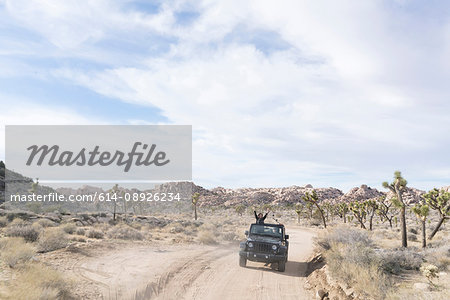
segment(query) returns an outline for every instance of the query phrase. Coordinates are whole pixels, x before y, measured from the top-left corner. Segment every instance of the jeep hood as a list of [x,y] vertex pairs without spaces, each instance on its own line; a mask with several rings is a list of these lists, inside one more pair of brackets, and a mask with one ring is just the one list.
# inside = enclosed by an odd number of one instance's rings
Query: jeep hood
[[278,238],[267,236],[254,235],[250,235],[247,240],[247,241],[262,242],[278,244],[282,243],[281,242],[280,238]]

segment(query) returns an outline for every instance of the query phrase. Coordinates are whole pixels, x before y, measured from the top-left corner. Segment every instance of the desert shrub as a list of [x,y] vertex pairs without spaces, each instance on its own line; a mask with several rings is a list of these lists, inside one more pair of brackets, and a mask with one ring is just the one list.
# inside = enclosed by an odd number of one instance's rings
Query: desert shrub
[[77,226],[75,224],[71,223],[67,224],[66,224],[62,227],[63,231],[67,233],[67,234],[71,234],[75,233],[76,229],[77,231]]
[[0,228],[5,227],[8,225],[8,221],[6,217],[5,216],[1,216],[3,217],[0,217]]
[[129,226],[137,230],[141,230],[143,226],[143,225],[137,222],[130,222],[132,223],[128,224]]
[[168,226],[168,228],[170,233],[181,233],[185,231],[185,227],[182,224],[178,223],[173,223]]
[[41,219],[37,221],[37,222],[40,226],[44,228],[49,227],[54,227],[56,224],[52,221],[48,219]]
[[450,266],[450,239],[447,237],[440,240],[433,241],[425,251],[425,261],[432,264],[437,266],[441,271],[447,271],[448,266]]
[[198,234],[198,241],[203,244],[216,244],[217,242],[215,239],[215,234],[214,236],[213,232],[206,230],[200,230]]
[[47,228],[40,237],[37,243],[37,246],[38,252],[48,252],[63,248],[67,246],[69,241],[64,231],[63,231],[59,228]]
[[110,228],[111,226],[107,224],[103,223],[98,223],[100,224],[95,224],[93,228],[96,230],[103,232],[107,232]]
[[73,299],[70,294],[71,283],[64,279],[62,275],[58,272],[41,264],[33,263],[29,263],[19,273],[16,279],[14,280],[10,289],[10,299],[44,299],[48,300],[65,299]]
[[124,224],[120,224],[120,225],[115,226],[110,229],[107,234],[108,237],[114,239],[135,240],[141,240],[145,237],[144,236],[141,232],[129,226]]
[[317,237],[315,241],[320,247],[326,250],[330,249],[332,244],[340,243],[346,245],[360,245],[366,247],[373,247],[373,242],[366,231],[354,228],[342,226],[339,226]]
[[96,229],[90,229],[87,234],[87,236],[88,238],[103,239],[104,235],[105,234],[101,231]]
[[386,271],[393,274],[399,274],[403,270],[418,270],[423,262],[423,255],[417,252],[417,249],[411,248],[400,248],[396,249],[383,249],[378,251],[378,255],[382,263],[382,268]]
[[416,230],[414,227],[410,227],[408,231],[413,234],[418,234],[417,228]]
[[26,262],[30,260],[35,255],[35,251],[34,247],[30,244],[25,242],[23,238],[15,237],[10,238],[3,238],[0,243],[0,254],[1,260],[9,266],[9,267],[14,268],[18,264]]
[[411,233],[411,235],[410,233],[407,237],[409,242],[410,241],[417,241],[418,239],[416,235]]
[[222,234],[222,236],[223,240],[228,241],[233,241],[238,240],[238,237],[235,232],[226,232]]
[[21,237],[25,239],[25,241],[32,242],[34,242],[38,239],[39,235],[39,230],[25,222],[19,219],[17,219],[10,223],[9,225],[6,229],[6,235],[10,237]]
[[433,281],[434,279],[439,277],[438,271],[438,267],[434,265],[430,264],[423,264],[420,268],[421,273],[426,277],[430,284],[433,284]]
[[78,235],[85,235],[86,232],[84,228],[77,228],[76,233]]
[[72,241],[77,242],[84,242],[82,243],[86,242],[86,239],[83,237],[76,236],[72,236],[71,239]]
[[380,258],[374,250],[372,241],[366,231],[347,227],[337,227],[316,239],[316,243],[325,250],[324,255],[330,271],[333,277],[351,286],[360,294],[368,298],[383,299],[391,287],[391,283],[381,267],[381,263]]

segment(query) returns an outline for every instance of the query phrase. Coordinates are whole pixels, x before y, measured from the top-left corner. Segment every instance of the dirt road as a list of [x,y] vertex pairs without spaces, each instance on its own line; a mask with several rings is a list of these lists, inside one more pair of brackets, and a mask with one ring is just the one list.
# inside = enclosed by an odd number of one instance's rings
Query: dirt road
[[89,257],[75,264],[73,271],[84,279],[92,282],[100,288],[103,298],[110,299],[250,299],[308,299],[312,298],[303,288],[307,266],[307,258],[311,253],[313,232],[294,227],[288,227],[287,231],[290,236],[289,260],[284,273],[279,272],[261,263],[248,262],[247,268],[238,267],[238,247],[183,245],[156,247],[142,246],[117,249],[106,255]]

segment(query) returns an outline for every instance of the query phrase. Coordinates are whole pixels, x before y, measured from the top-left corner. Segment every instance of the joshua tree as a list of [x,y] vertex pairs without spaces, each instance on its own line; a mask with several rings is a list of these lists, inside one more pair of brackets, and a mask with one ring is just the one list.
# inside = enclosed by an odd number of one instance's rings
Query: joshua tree
[[349,209],[349,208],[346,202],[341,202],[336,205],[336,209],[335,210],[338,216],[343,219],[343,222],[346,223],[346,214],[348,213]]
[[117,196],[119,189],[119,188],[118,184],[116,184],[107,192],[112,196],[110,197],[114,200],[113,213],[113,221],[117,220],[116,219],[116,213],[117,201]]
[[395,207],[393,206],[393,202],[386,199],[386,196],[383,195],[377,199],[378,209],[377,208],[377,213],[380,217],[380,218],[383,223],[386,219],[388,221],[391,229],[392,229],[393,225],[392,223],[394,218],[397,213]]
[[198,192],[197,192],[192,195],[192,202],[194,209],[194,219],[197,220],[197,206],[200,195]]
[[326,228],[326,219],[325,221],[324,213],[318,202],[319,202],[319,199],[317,194],[315,190],[313,190],[312,193],[306,192],[302,199],[308,203],[310,203],[316,206],[321,217],[323,222],[324,228]]
[[401,235],[402,241],[402,247],[407,247],[407,240],[406,217],[406,204],[403,200],[403,194],[406,190],[407,181],[402,177],[400,171],[394,171],[394,180],[393,183],[383,182],[383,186],[391,191],[395,194],[395,197],[390,200],[393,201],[394,205],[399,207],[400,209]]
[[373,227],[373,218],[378,208],[378,204],[377,203],[374,199],[370,199],[364,202],[366,211],[369,218],[369,230],[372,231]]
[[426,246],[426,219],[429,213],[429,206],[422,202],[417,204],[413,207],[412,206],[412,210],[420,221],[422,225],[422,247],[425,248]]
[[299,203],[298,202],[295,206],[295,211],[297,215],[297,223],[300,224],[300,220],[301,214],[303,210],[303,206]]
[[306,201],[305,208],[306,206],[307,212],[307,217],[311,220],[313,216],[313,204],[310,202]]
[[356,201],[351,203],[350,202],[349,208],[350,210],[353,214],[360,224],[361,228],[366,229],[364,222],[365,221],[367,212],[366,211],[366,206],[364,202],[360,202]]
[[438,211],[440,218],[436,226],[430,235],[428,240],[431,240],[439,230],[441,226],[450,213],[450,193],[443,190],[439,190],[435,188],[423,196],[427,205],[433,209]]

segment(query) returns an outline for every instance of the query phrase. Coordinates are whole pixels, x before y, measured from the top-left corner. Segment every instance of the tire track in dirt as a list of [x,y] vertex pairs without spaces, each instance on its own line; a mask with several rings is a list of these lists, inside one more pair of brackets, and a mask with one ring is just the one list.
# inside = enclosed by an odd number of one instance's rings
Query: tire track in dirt
[[150,299],[252,299],[310,299],[311,295],[303,289],[307,268],[307,260],[313,249],[312,242],[313,233],[296,227],[288,227],[287,231],[290,235],[290,250],[285,272],[279,272],[264,264],[248,262],[246,269],[238,266],[238,246],[169,245],[165,246],[132,246],[126,249],[115,249],[110,253],[103,253],[98,256],[87,257],[75,265],[73,269],[76,274],[85,280],[93,282],[99,287],[103,294],[102,299],[133,299],[137,300]]

